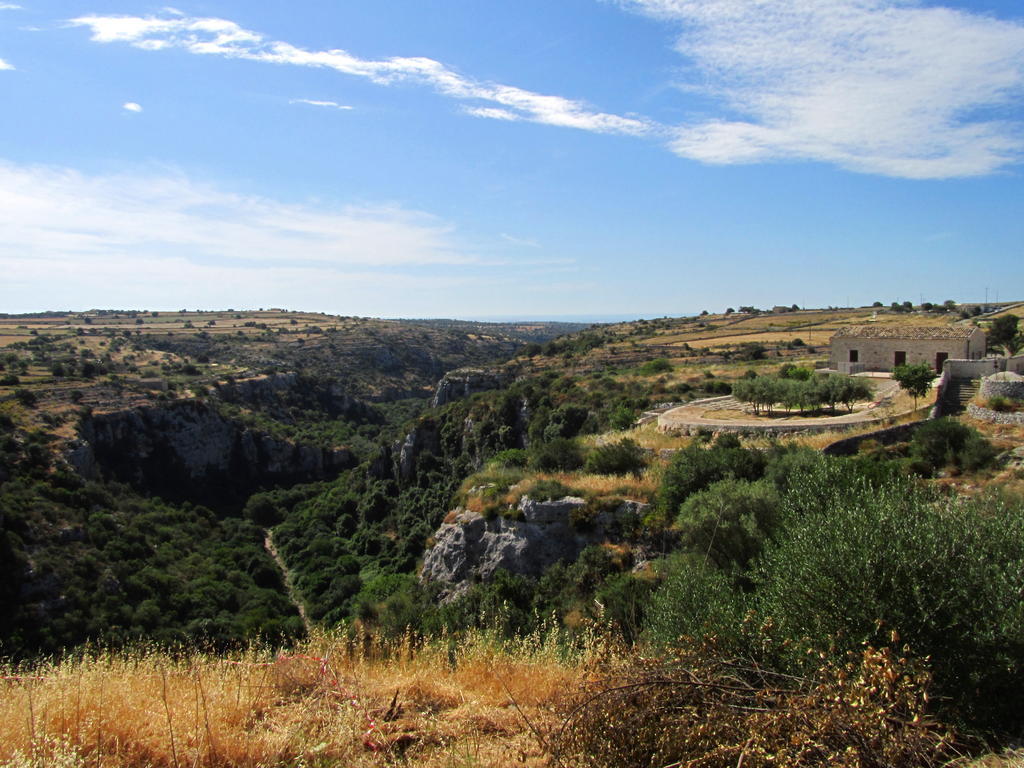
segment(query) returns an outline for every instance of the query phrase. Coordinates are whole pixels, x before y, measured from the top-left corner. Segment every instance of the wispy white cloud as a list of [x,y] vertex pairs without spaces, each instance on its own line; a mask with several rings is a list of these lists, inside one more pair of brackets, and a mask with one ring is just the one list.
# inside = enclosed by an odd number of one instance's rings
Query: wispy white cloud
[[0,11],[9,10],[21,10],[22,6],[12,3],[0,2]]
[[10,71],[15,69],[15,67],[4,60],[4,59],[0,58],[0,71],[6,70]]
[[1020,160],[1024,151],[1024,132],[1020,123],[996,115],[999,108],[1017,104],[1024,93],[1024,24],[943,7],[927,7],[913,0],[622,0],[623,4],[678,26],[676,49],[696,67],[696,75],[682,84],[688,88],[699,87],[721,100],[722,113],[678,127],[670,146],[678,155],[710,163],[744,163],[783,158],[823,160],[853,170],[908,178],[943,178],[987,174]]
[[89,176],[64,168],[18,166],[0,162],[0,231],[4,231],[0,260],[21,252],[41,259],[58,256],[103,257],[118,253],[140,259],[178,255],[186,259],[238,261],[248,265],[297,262],[343,268],[478,264],[480,260],[457,245],[453,227],[429,215],[395,206],[327,206],[284,202],[231,192],[175,173]]
[[463,75],[435,60],[423,57],[396,57],[380,60],[362,59],[343,50],[308,50],[283,42],[270,40],[231,21],[217,18],[112,16],[91,15],[72,19],[69,24],[90,28],[93,41],[105,43],[126,43],[145,50],[183,49],[196,54],[216,55],[286,65],[331,69],[347,75],[365,78],[382,85],[406,82],[423,84],[448,97],[464,101],[490,103],[490,107],[478,105],[469,112],[475,116],[503,120],[515,119],[600,133],[639,135],[651,133],[657,126],[641,117],[617,115],[595,111],[581,101],[529,91],[512,86],[478,81]]
[[285,202],[233,192],[168,171],[95,176],[65,168],[16,165],[0,160],[0,282],[0,306],[14,312],[73,307],[204,307],[285,306],[352,314],[442,316],[458,305],[461,313],[482,313],[493,306],[494,295],[507,296],[512,285],[526,296],[542,275],[560,267],[565,261],[522,263],[480,258],[450,224],[426,213],[394,205],[348,206]]
[[535,240],[517,237],[504,233],[500,233],[498,237],[514,245],[532,248],[541,248],[540,244]]
[[351,110],[354,108],[349,105],[344,105],[334,101],[328,100],[300,99],[293,99],[288,103],[295,104],[302,104],[320,107],[331,108],[341,110]]
[[499,108],[487,107],[467,107],[463,110],[468,114],[478,117],[508,121],[518,121],[522,119],[519,115],[508,110]]
[[604,113],[576,100],[473,79],[425,56],[362,59],[342,49],[308,50],[270,39],[226,19],[179,16],[82,16],[69,23],[91,29],[93,41],[126,44],[147,50],[175,48],[195,53],[294,66],[329,69],[384,85],[415,82],[463,103],[463,112],[475,117],[506,121],[526,121],[593,132],[644,137],[666,142],[675,155],[711,164],[750,163],[777,160],[816,160],[860,172],[919,179],[979,176],[998,171],[1024,158],[1024,127],[1011,110],[1024,92],[1024,24],[965,11],[924,5],[915,0],[618,0],[623,6],[663,20],[678,29],[676,48],[693,66],[678,84],[681,93],[702,92],[715,98],[715,105],[680,125],[666,126],[642,116]]
[[139,113],[143,112],[143,107],[139,104],[135,102],[127,102],[122,105],[123,110],[135,113]]

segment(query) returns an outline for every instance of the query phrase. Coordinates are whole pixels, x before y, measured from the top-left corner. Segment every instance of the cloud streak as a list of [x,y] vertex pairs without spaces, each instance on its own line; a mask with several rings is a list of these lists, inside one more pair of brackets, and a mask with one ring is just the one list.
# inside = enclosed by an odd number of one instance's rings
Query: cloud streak
[[0,58],[0,71],[11,71],[15,69],[15,67],[4,60],[4,59]]
[[288,103],[295,104],[302,104],[326,108],[331,108],[339,110],[353,110],[353,107],[349,105],[344,105],[334,101],[328,100],[300,99],[293,99]]
[[466,312],[483,313],[497,295],[507,295],[512,285],[525,290],[565,261],[511,262],[477,256],[450,224],[426,213],[395,206],[336,206],[288,202],[241,194],[166,171],[96,176],[60,167],[18,165],[0,160],[0,282],[0,306],[11,312],[90,306],[166,308],[179,307],[284,306],[352,314],[441,316],[457,303]]
[[675,48],[695,66],[698,76],[682,83],[718,98],[726,113],[677,127],[670,146],[677,155],[709,163],[745,163],[776,159],[823,160],[854,171],[921,179],[985,175],[1020,160],[1024,151],[1022,125],[997,116],[999,108],[1011,106],[1024,94],[1024,25],[943,7],[924,7],[910,0],[625,0],[622,4],[670,23],[680,29]]
[[[425,56],[363,59],[343,49],[309,50],[263,36],[226,19],[179,16],[81,16],[68,23],[89,29],[95,42],[127,44],[145,50],[180,49],[196,54],[331,70],[382,85],[419,84],[462,103],[462,112],[474,117],[509,122],[529,122],[599,133],[641,137],[662,142],[677,156],[713,165],[803,160],[824,162],[858,172],[919,180],[990,175],[1024,158],[1024,125],[1010,111],[1024,93],[1024,24],[947,8],[923,6],[915,0],[620,0],[619,5],[661,20],[676,29],[676,49],[691,65],[678,84],[683,107],[688,93],[700,92],[711,97],[714,105],[681,124],[667,125],[643,116],[602,113],[577,100],[474,79]],[[327,107],[331,102],[301,101]]]
[[140,104],[133,102],[127,102],[122,105],[123,110],[135,113],[139,113],[143,112],[143,108]]
[[449,98],[476,103],[469,107],[469,114],[483,118],[507,120],[512,119],[607,134],[642,135],[650,133],[656,126],[645,119],[594,111],[581,101],[537,93],[512,86],[478,81],[460,74],[436,60],[424,57],[396,57],[378,60],[360,58],[340,49],[311,51],[283,42],[270,40],[231,21],[218,18],[110,16],[91,15],[70,20],[70,25],[90,28],[93,41],[104,43],[125,43],[145,50],[182,49],[195,54],[212,55],[285,65],[330,69],[346,75],[364,78],[381,85],[415,83],[427,86]]
[[0,229],[5,233],[0,249],[0,260],[24,253],[43,260],[56,257],[99,258],[118,253],[140,259],[178,257],[208,262],[233,262],[253,267],[283,263],[318,265],[327,268],[380,268],[479,264],[481,260],[465,252],[455,240],[453,226],[424,213],[395,206],[316,206],[241,195],[176,174],[136,174],[89,176],[64,168],[18,166],[0,161]]

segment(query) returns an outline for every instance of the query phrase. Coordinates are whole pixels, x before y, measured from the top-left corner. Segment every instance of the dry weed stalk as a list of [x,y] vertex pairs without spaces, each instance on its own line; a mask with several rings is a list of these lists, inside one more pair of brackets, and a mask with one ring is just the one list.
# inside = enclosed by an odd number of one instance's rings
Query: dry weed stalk
[[553,746],[566,764],[623,768],[662,767],[721,768],[776,766],[841,766],[851,768],[940,765],[956,754],[951,730],[929,719],[926,712],[928,675],[886,650],[866,649],[860,657],[838,667],[826,665],[812,678],[799,678],[770,672],[755,665],[719,659],[708,649],[687,650],[671,661],[634,658],[610,670],[607,676],[584,687],[571,706],[565,710],[563,723],[553,738]]

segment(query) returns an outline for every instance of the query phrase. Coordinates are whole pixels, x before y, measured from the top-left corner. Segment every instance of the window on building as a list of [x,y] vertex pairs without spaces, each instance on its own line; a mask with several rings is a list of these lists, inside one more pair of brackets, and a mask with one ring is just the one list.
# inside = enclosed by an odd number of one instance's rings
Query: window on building
[[849,362],[854,363],[859,362],[859,351],[855,349],[849,351]]
[[906,364],[907,355],[906,351],[896,351],[894,354],[894,365],[897,366]]

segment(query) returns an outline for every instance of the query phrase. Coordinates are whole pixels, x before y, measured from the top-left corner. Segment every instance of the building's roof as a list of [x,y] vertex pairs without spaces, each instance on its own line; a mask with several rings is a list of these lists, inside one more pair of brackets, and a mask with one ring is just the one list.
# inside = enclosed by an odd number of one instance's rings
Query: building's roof
[[915,326],[893,325],[860,325],[844,327],[837,330],[833,338],[895,339],[928,340],[967,340],[979,329],[974,327],[961,325],[953,326]]

